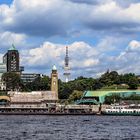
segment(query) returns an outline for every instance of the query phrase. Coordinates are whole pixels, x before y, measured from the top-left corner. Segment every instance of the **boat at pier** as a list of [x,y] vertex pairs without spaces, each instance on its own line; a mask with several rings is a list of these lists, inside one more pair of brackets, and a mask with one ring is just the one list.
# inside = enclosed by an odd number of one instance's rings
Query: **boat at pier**
[[104,115],[123,115],[126,116],[124,115],[136,116],[140,116],[140,104],[136,105],[137,104],[125,105],[119,105],[115,104],[110,106],[106,108],[104,109],[106,110],[102,111],[103,116]]

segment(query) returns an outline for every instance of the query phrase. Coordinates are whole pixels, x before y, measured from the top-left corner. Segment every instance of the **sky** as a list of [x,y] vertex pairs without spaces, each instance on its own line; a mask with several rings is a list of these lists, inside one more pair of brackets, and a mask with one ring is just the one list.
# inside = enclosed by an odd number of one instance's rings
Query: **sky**
[[95,78],[98,77],[109,69],[112,71],[114,70],[121,74],[131,72],[136,74],[140,74],[140,34],[140,0],[124,0],[126,1],[119,0],[27,0],[0,0],[0,56],[2,57],[7,50],[14,44],[19,51],[20,55],[20,64],[25,67],[25,72],[40,73],[50,75],[53,64],[55,64],[58,70],[59,78],[63,79],[63,70],[65,54],[65,47],[69,46],[69,52],[71,72],[71,79],[75,78],[79,76],[91,77]]

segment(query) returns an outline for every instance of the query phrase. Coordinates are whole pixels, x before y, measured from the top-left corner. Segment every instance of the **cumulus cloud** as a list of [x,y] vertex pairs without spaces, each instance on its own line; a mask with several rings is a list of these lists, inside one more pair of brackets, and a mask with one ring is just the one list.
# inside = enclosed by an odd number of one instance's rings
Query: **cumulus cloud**
[[140,6],[139,2],[138,4],[131,4],[129,7],[125,8],[120,7],[116,2],[112,1],[113,2],[102,4],[104,5],[97,6],[92,10],[91,11],[88,18],[86,18],[85,23],[86,25],[95,30],[106,30],[112,32],[110,31],[117,32],[132,33],[137,31],[138,33],[140,30],[139,31],[140,21],[140,17],[138,13],[139,13]]
[[137,51],[135,52],[140,51],[140,42],[135,40],[132,40],[129,44],[127,50],[130,51]]
[[[65,51],[65,47],[64,43],[57,44],[53,42],[64,42],[59,40],[61,38],[65,39],[65,37],[72,42],[73,40],[74,43],[69,44],[70,58],[70,65],[72,69],[73,74],[80,76],[84,74],[88,76],[92,76],[99,75],[105,71],[109,68],[113,70],[118,70],[121,72],[127,72],[129,71],[138,73],[139,67],[139,60],[140,42],[134,39],[139,35],[140,29],[140,2],[137,0],[130,0],[126,1],[116,0],[108,0],[104,1],[96,0],[58,0],[35,0],[30,0],[27,4],[27,0],[14,0],[11,5],[0,5],[0,44],[1,48],[7,48],[13,43],[17,46],[25,46],[20,50],[21,54],[21,64],[30,69],[38,71],[44,73],[48,69],[55,63],[57,62],[58,68],[62,70],[64,63]],[[43,45],[37,45],[36,43],[38,39],[43,37],[44,40],[37,43]],[[31,42],[36,46],[33,48],[28,48]],[[57,38],[54,41],[48,42],[51,37]],[[126,35],[130,35],[130,37],[125,40],[124,36]],[[84,40],[82,41],[76,41],[78,40]],[[35,38],[33,39],[30,41],[31,38]],[[128,40],[130,41],[128,44]]]
[[115,60],[114,67],[116,67],[120,73],[125,73],[132,72],[138,74],[140,73],[139,71],[140,67],[140,59],[139,55],[140,51],[140,42],[135,40],[132,40],[132,42],[131,40],[125,50],[120,53],[120,55],[119,55],[115,58],[113,59]]
[[29,35],[36,36],[46,36],[59,35],[63,36],[67,34],[67,29],[70,25],[72,21],[71,19],[73,15],[71,13],[71,5],[66,5],[65,1],[64,0],[60,0],[59,4],[57,0],[50,0],[52,1],[46,0],[37,1],[39,0],[31,0],[27,2],[26,0],[14,0],[13,4],[9,7],[4,5],[0,6],[1,12],[2,10],[3,27],[6,30],[8,30],[19,33],[25,33]]
[[[116,70],[121,73],[134,72],[139,73],[140,63],[139,53],[140,51],[140,42],[135,40],[132,40],[124,50],[120,52],[121,53],[116,56],[110,56],[102,53],[102,52],[99,47],[95,46],[92,46],[84,42],[75,42],[71,44],[69,44],[69,50],[70,64],[72,75],[73,73],[72,77],[76,77],[81,75],[94,77],[99,75],[104,72],[108,69],[112,70]],[[56,44],[49,42],[44,42],[42,45],[37,48],[31,49],[27,52],[21,52],[22,59],[21,63],[27,67],[29,69],[33,69],[40,70],[44,73],[51,69],[52,65],[55,64],[57,65],[59,72],[62,76],[63,71],[65,52],[65,45],[63,44]],[[133,52],[127,50],[131,50],[132,48]],[[109,49],[108,52],[110,51]]]
[[[123,2],[115,0],[106,0],[105,2],[97,0],[90,0],[92,1],[86,0],[68,0],[70,1],[64,0],[49,0],[40,0],[42,1],[34,0],[30,0],[27,4],[26,0],[14,0],[10,6],[4,5],[0,5],[0,12],[1,10],[0,19],[1,21],[0,26],[1,30],[7,30],[11,32],[22,33],[33,36],[43,36],[47,37],[54,36],[67,36],[71,33],[76,31],[77,32],[84,30],[90,29],[108,33],[113,31],[114,35],[116,33],[127,33],[131,34],[140,31],[140,14],[139,16],[140,8],[140,3],[136,0],[130,0]],[[123,3],[127,3],[129,5],[126,7],[120,6],[125,4]],[[86,3],[86,5],[80,4],[78,3]]]
[[95,5],[100,3],[102,1],[98,0],[68,0],[75,3],[86,4],[94,4]]
[[26,41],[25,42],[26,36],[23,34],[18,34],[10,32],[0,32],[0,44],[1,48],[5,49],[5,50],[9,48],[11,48],[9,47],[13,44],[15,44],[15,46],[19,46],[23,45]]
[[[55,44],[48,42],[44,42],[44,44],[37,48],[32,49],[31,48],[25,56],[25,51],[22,52],[22,56],[23,56],[22,60],[22,64],[33,67],[44,67],[45,69],[49,68],[55,63],[56,63],[61,67],[65,66],[64,65],[65,51],[65,45],[59,44]],[[97,53],[96,49],[87,44],[83,42],[75,42],[69,45],[70,65],[72,69],[78,69],[82,68],[91,67],[99,63],[99,60],[95,57],[93,57],[97,55]]]

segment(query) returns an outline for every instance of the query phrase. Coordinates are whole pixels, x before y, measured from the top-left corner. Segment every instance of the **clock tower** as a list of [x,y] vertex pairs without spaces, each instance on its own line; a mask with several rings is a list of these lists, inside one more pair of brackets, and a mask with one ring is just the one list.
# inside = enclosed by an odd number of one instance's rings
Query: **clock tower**
[[53,65],[51,76],[51,91],[55,91],[58,96],[58,76],[57,69],[55,65]]

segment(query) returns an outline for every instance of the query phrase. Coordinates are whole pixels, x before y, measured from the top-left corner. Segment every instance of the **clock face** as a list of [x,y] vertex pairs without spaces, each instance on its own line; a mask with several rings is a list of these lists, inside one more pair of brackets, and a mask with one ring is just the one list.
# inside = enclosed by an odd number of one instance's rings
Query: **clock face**
[[56,85],[56,82],[53,82],[54,85]]

